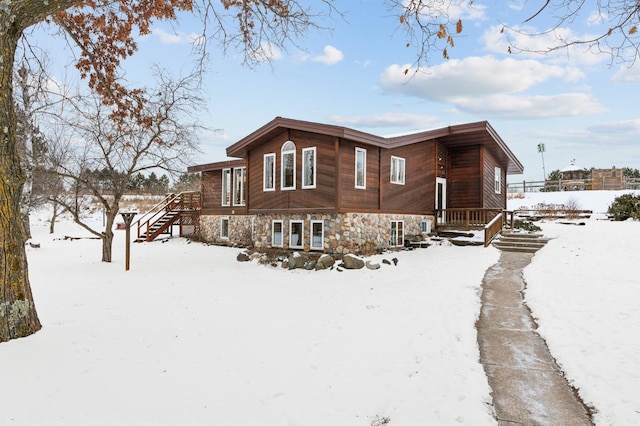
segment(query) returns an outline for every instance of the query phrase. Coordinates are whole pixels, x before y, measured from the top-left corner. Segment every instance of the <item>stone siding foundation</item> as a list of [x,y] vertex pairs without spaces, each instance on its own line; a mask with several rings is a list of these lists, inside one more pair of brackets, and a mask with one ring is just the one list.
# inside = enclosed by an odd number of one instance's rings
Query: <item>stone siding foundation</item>
[[[303,221],[303,247],[295,250],[311,251],[311,221],[322,221],[324,230],[323,249],[316,249],[329,254],[371,254],[391,248],[391,221],[403,221],[404,240],[422,240],[421,225],[423,221],[430,221],[432,226],[435,218],[429,215],[408,215],[365,213],[343,213],[309,214],[278,213],[280,214],[266,214],[235,216],[219,216],[209,215],[200,217],[200,237],[205,241],[217,244],[248,246],[259,248],[272,248],[272,221],[282,221],[283,227],[282,248],[289,249],[290,221]],[[228,219],[228,238],[222,237],[222,218]]]

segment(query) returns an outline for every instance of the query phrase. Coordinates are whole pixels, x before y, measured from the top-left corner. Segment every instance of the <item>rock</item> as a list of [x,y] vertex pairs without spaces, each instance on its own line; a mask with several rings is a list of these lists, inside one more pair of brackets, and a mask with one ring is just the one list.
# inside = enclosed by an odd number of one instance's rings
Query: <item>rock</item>
[[332,268],[335,262],[334,258],[327,254],[323,254],[318,260],[315,267],[316,270],[321,270],[329,268]]
[[307,270],[311,270],[315,269],[317,262],[318,261],[312,260],[311,261],[307,261],[304,265],[304,269]]
[[352,255],[348,254],[343,257],[343,262],[345,270],[346,269],[360,269],[364,267],[366,263],[362,260]]
[[392,261],[393,262],[396,267],[398,263],[398,259],[397,258],[393,258]]
[[246,253],[242,252],[237,255],[237,261],[241,262],[245,262],[250,261],[250,258]]
[[385,259],[384,259],[383,258],[382,263],[389,265],[391,265],[391,262],[389,260]]
[[288,269],[304,268],[305,264],[310,260],[299,253],[295,252],[289,256],[288,261]]
[[380,264],[376,263],[372,263],[369,261],[368,260],[365,264],[366,267],[371,270],[375,270],[380,269]]
[[282,267],[283,268],[287,269],[288,267],[288,260],[284,260],[281,265]]

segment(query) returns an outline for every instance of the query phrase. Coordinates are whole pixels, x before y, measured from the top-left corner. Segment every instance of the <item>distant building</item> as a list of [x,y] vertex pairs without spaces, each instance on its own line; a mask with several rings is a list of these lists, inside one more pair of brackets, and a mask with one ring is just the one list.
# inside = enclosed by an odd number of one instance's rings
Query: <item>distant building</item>
[[624,189],[624,182],[623,171],[614,167],[610,169],[591,169],[591,189],[596,190],[620,190]]
[[571,164],[560,171],[561,176],[560,187],[561,191],[590,190],[591,188],[588,181],[588,173],[587,169],[576,166],[574,158],[571,163]]

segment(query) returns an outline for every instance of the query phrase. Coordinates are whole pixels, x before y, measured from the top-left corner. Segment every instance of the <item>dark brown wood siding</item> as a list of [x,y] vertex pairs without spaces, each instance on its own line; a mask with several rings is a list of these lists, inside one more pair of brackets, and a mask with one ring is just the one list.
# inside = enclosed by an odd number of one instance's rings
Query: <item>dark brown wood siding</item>
[[[217,215],[246,214],[247,210],[247,206],[222,206],[222,170],[214,170],[212,171],[206,171],[202,172],[201,186],[202,196],[202,214],[213,215]],[[233,189],[233,168],[231,170],[232,187]]]
[[481,146],[476,146],[449,148],[448,155],[447,194],[447,208],[478,208],[482,207],[482,184],[483,180],[481,172]]
[[[380,182],[379,178],[380,160],[380,148],[359,144],[346,140],[341,140],[339,146],[339,159],[338,172],[340,176],[339,182],[340,208],[343,211],[377,211],[380,207]],[[355,148],[361,148],[366,150],[366,168],[365,189],[360,189],[355,187]]]
[[[249,154],[249,187],[248,195],[250,212],[299,210],[318,211],[331,211],[335,209],[335,180],[334,139],[330,136],[293,130],[280,132],[269,141],[254,148]],[[296,146],[296,175],[295,190],[281,190],[281,147],[287,140],[291,140]],[[302,189],[302,149],[316,147],[316,188]],[[264,191],[263,187],[264,165],[264,154],[275,153],[276,173],[275,191]]]
[[[382,150],[381,155],[380,180],[381,194],[381,204],[380,208],[382,212],[416,214],[425,214],[433,211],[435,199],[436,141],[427,141],[388,150]],[[405,159],[405,181],[404,185],[392,183],[390,177],[392,156],[400,157]]]
[[437,167],[436,172],[437,177],[442,178],[446,178],[447,166],[446,168],[447,162],[447,149],[442,143],[438,142],[437,145],[436,163]]
[[[483,147],[484,183],[483,187],[484,192],[483,203],[483,208],[506,208],[506,165],[500,165],[490,153],[487,149]],[[495,193],[495,168],[497,167],[501,168],[501,174],[500,193]]]

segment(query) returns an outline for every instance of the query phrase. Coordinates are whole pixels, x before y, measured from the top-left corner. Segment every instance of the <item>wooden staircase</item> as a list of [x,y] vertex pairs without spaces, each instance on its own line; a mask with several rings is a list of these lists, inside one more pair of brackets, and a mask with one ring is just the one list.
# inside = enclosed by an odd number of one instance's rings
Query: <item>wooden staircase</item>
[[194,232],[198,225],[198,219],[201,206],[200,192],[185,192],[178,194],[172,194],[168,195],[160,202],[153,207],[131,226],[137,225],[137,238],[133,241],[138,242],[147,242],[152,241],[161,235],[172,235],[173,231],[173,225],[179,224],[181,229],[182,236],[182,226],[194,226]]
[[535,253],[546,244],[550,240],[537,233],[522,233],[507,231],[503,231],[501,235],[493,241],[492,245],[497,248],[503,251],[530,253]]

